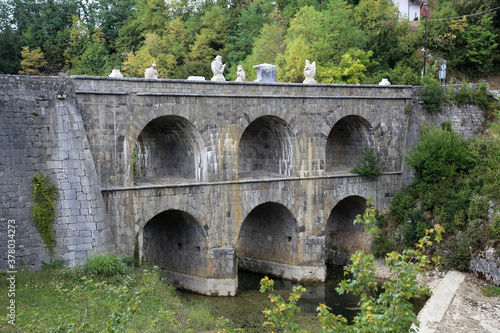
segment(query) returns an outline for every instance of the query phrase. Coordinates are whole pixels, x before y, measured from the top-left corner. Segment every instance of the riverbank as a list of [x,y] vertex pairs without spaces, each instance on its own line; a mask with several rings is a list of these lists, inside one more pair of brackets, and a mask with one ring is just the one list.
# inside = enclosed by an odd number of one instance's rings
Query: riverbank
[[[442,333],[457,332],[480,333],[500,333],[500,296],[486,297],[481,290],[489,285],[470,273],[461,273],[452,271],[444,272],[431,271],[424,275],[419,275],[417,283],[425,284],[433,291],[433,295],[420,312],[418,318],[421,323],[419,333]],[[389,278],[389,271],[382,260],[377,260],[377,277],[383,279]],[[444,313],[440,313],[432,309],[440,309]]]

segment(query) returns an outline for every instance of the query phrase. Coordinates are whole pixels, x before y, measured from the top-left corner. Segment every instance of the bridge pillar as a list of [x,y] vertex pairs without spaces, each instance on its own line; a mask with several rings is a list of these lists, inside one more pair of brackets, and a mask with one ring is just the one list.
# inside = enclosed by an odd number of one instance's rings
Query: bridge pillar
[[211,296],[236,296],[238,287],[237,263],[234,248],[230,247],[222,247],[218,248],[210,249],[207,255],[207,267],[205,276],[196,276],[178,272],[170,271],[165,272],[166,277],[175,285],[180,288],[192,291],[198,293]]
[[238,266],[241,269],[259,273],[266,274],[294,281],[303,282],[324,282],[326,278],[325,253],[325,236],[312,236],[299,239],[298,246],[297,262],[293,264],[273,261],[249,257],[242,257],[239,259]]

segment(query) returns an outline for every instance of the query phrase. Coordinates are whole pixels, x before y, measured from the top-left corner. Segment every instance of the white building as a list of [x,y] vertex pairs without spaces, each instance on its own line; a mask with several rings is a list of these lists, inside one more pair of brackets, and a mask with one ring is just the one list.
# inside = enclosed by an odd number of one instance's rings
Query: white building
[[423,3],[427,2],[430,0],[425,1],[419,0],[393,0],[394,4],[400,9],[398,10],[400,17],[402,17],[406,16],[410,21],[416,20],[414,19],[420,20],[421,11],[421,7]]

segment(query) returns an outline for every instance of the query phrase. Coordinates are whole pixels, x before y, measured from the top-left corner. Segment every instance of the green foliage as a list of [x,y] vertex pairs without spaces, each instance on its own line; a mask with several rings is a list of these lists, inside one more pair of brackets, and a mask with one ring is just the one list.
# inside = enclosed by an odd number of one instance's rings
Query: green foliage
[[[267,309],[263,311],[266,319],[262,326],[268,326],[272,328],[282,329],[286,332],[301,332],[301,330],[295,322],[293,318],[294,314],[300,312],[300,308],[296,305],[301,295],[307,290],[301,286],[294,286],[292,291],[288,299],[288,302],[284,301],[281,296],[270,293],[269,296],[270,302],[276,305],[271,309]],[[269,279],[266,275],[260,282],[260,292],[263,293],[270,291],[271,292],[273,291],[274,281]]]
[[51,259],[48,263],[43,261],[41,261],[42,266],[42,270],[51,270],[60,269],[64,267],[62,259],[57,259],[55,260]]
[[472,157],[465,140],[458,134],[436,126],[423,126],[420,142],[409,151],[408,155],[405,159],[406,163],[410,168],[414,169],[417,179],[427,183],[436,183],[445,180],[450,180],[468,171],[472,164]]
[[436,112],[440,108],[443,97],[444,89],[437,80],[427,74],[422,80],[422,99],[424,103],[425,108],[431,113]]
[[441,254],[443,266],[448,269],[454,269],[465,272],[469,270],[471,255],[469,248],[469,240],[463,234],[459,234],[449,238],[443,244],[439,249],[439,253]]
[[58,197],[57,189],[49,177],[40,173],[38,173],[32,177],[33,189],[33,206],[31,212],[31,219],[36,224],[42,239],[48,249],[50,254],[54,254],[55,238],[52,226],[52,224],[55,219],[56,214],[55,205],[55,201]]
[[478,105],[479,106],[484,110],[485,110],[490,107],[490,103],[488,101],[488,97],[486,85],[484,82],[480,82],[477,84],[477,88],[474,99],[474,104]]
[[411,210],[408,215],[408,220],[404,223],[403,223],[401,232],[403,237],[403,245],[407,248],[411,248],[421,239],[426,236],[426,230],[432,226],[427,219],[423,212],[419,210]]
[[492,236],[492,237],[496,238],[497,241],[500,241],[500,211],[498,211],[494,214],[490,227],[490,232]]
[[416,201],[412,195],[409,187],[404,187],[398,192],[394,195],[392,200],[390,208],[390,216],[394,221],[396,226],[400,225],[408,220],[408,215],[410,211],[415,205]]
[[471,87],[469,86],[467,81],[463,81],[461,87],[457,93],[456,96],[457,105],[462,106],[466,104],[471,103],[474,101],[474,93]]
[[[126,274],[109,277],[86,275],[80,267],[62,267],[57,269],[45,269],[40,271],[20,270],[16,276],[16,306],[23,310],[16,320],[16,329],[23,332],[142,332],[147,333],[160,332],[179,333],[208,331],[235,332],[230,321],[222,317],[201,316],[200,313],[208,314],[206,304],[184,302],[176,292],[176,288],[167,281],[157,267],[143,270],[127,270]],[[3,316],[0,320],[0,328],[9,330],[9,326]],[[6,290],[8,281],[4,277],[0,281],[0,290]],[[9,298],[0,298],[0,307],[8,307]],[[202,324],[195,317],[205,320]]]
[[375,257],[376,258],[383,258],[385,257],[387,253],[392,252],[394,248],[394,244],[392,242],[387,236],[382,234],[377,234],[379,235],[375,235],[374,239],[373,239],[371,247],[371,251]]
[[363,146],[361,149],[361,156],[357,160],[357,166],[351,170],[351,173],[359,174],[360,175],[371,178],[376,178],[382,173],[381,170],[378,159],[376,155],[375,148],[371,147]]
[[30,75],[43,75],[41,70],[47,65],[47,61],[45,60],[44,55],[40,48],[30,51],[29,47],[23,47],[22,52],[21,50],[21,55],[23,59],[21,62],[21,69],[19,74]]
[[[345,273],[352,275],[354,279],[343,280],[337,289],[338,293],[351,292],[360,296],[359,306],[360,312],[354,319],[352,324],[348,325],[344,317],[331,314],[328,307],[322,303],[318,308],[318,316],[321,323],[323,332],[404,332],[410,329],[411,324],[418,326],[418,322],[409,299],[413,297],[418,297],[431,294],[427,287],[415,283],[417,274],[427,269],[430,262],[426,254],[427,249],[433,245],[429,235],[436,230],[436,242],[441,242],[443,229],[437,225],[435,229],[427,230],[425,236],[416,245],[416,249],[405,249],[402,254],[396,252],[388,253],[386,257],[386,264],[390,269],[392,277],[383,284],[383,292],[377,297],[370,291],[378,288],[374,276],[375,264],[373,255],[358,251],[351,256],[352,264],[347,267]],[[375,210],[367,206],[365,214],[356,218],[356,223],[362,223],[369,227],[368,232],[374,234],[378,230],[372,226],[375,218]]]
[[85,274],[99,276],[112,276],[122,274],[124,274],[126,268],[124,264],[120,258],[116,254],[112,253],[103,254],[91,256],[83,266],[83,270]]

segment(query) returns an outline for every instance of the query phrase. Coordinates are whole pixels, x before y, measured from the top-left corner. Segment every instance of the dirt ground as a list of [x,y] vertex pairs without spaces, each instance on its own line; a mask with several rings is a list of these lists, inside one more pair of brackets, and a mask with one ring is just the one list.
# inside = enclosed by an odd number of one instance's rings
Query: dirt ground
[[[453,298],[449,307],[435,332],[438,333],[462,332],[475,333],[500,333],[500,296],[490,297],[484,296],[481,290],[488,284],[469,273],[461,273],[466,277],[460,285]],[[431,290],[435,290],[445,276],[445,272],[431,272],[424,276],[419,276],[417,282],[428,285]],[[377,276],[381,278],[388,278],[389,273],[383,261],[377,261]]]
[[500,332],[500,296],[492,297],[487,297],[482,294],[481,289],[487,286],[485,282],[468,273],[464,273],[465,279],[456,292],[451,304],[436,331],[442,333],[457,332],[480,333]]

